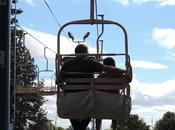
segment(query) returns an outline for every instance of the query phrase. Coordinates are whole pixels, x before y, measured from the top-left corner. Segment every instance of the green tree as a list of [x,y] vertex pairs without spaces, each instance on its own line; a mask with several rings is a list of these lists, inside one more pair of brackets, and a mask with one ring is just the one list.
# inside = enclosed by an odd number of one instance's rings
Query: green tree
[[[24,11],[21,9],[16,9],[15,6],[17,4],[18,0],[12,0],[11,13],[11,17],[12,15],[11,20],[11,24],[13,25],[19,22],[18,21],[16,18],[16,15],[20,14]],[[14,5],[14,6],[13,7],[13,5]]]
[[60,127],[59,127],[55,130],[66,130],[64,128]]
[[61,127],[57,127],[54,125],[49,121],[46,125],[45,123],[45,128],[42,130],[65,130],[65,129]]
[[144,120],[138,117],[140,116],[136,115],[130,115],[128,119],[129,120],[125,120],[117,121],[116,126],[117,130],[150,130],[148,125],[145,125],[147,124],[143,121]]
[[175,128],[175,113],[171,112],[166,112],[163,116],[161,120],[160,118],[160,120],[156,122],[154,130],[174,130]]
[[74,130],[71,124],[69,127],[64,130]]
[[[40,95],[26,95],[14,94],[14,87],[19,87],[17,86],[24,87],[32,87],[36,85],[37,84],[33,81],[35,80],[37,76],[37,72],[36,67],[34,64],[34,58],[31,57],[30,51],[26,48],[25,43],[25,35],[23,31],[23,30],[18,29],[15,25],[17,24],[18,20],[13,20],[15,13],[18,14],[22,13],[22,11],[13,9],[12,7],[12,12],[11,33],[11,121],[14,125],[14,130],[25,130],[23,129],[32,130],[43,130],[45,125],[48,121],[46,117],[46,113],[42,106],[45,101],[43,97]],[[11,4],[16,4],[17,0],[13,0]]]

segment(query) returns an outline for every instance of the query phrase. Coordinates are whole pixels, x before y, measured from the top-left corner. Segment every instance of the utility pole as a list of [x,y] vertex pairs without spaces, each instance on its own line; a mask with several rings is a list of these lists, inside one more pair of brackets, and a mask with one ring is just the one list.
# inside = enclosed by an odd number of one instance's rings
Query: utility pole
[[10,120],[10,0],[0,0],[0,77],[1,81],[0,88],[0,130],[9,130]]

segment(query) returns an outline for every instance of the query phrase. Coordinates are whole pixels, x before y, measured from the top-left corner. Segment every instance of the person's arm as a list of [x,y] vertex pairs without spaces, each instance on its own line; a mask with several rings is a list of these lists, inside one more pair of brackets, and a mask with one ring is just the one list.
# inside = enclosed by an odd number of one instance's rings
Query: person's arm
[[108,66],[104,65],[103,68],[103,69],[106,73],[110,73],[111,74],[115,77],[119,77],[126,76],[126,77],[129,83],[130,82],[132,81],[132,72],[128,72],[125,70],[118,68],[117,68],[114,66]]
[[117,68],[114,66],[104,65],[103,67],[103,71],[105,71],[107,73],[111,73],[112,74],[113,72],[114,77],[124,76],[126,71],[122,69]]
[[103,70],[106,71],[112,71],[120,73],[125,73],[126,71],[122,69],[116,68],[115,66],[103,65]]
[[117,68],[114,66],[108,66],[104,65],[103,67],[103,71],[105,71],[105,75],[109,75],[113,77],[121,77],[125,76],[128,82],[131,82],[132,80],[132,73],[129,72],[131,71],[128,72],[125,70],[118,68]]

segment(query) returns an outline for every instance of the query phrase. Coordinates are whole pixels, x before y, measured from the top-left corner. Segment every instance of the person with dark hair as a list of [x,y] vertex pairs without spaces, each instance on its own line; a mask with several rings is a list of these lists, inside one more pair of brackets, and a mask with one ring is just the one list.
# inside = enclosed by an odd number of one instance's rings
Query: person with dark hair
[[108,57],[104,59],[103,62],[104,65],[113,66],[115,66],[115,62],[113,58],[109,57]]
[[[105,77],[112,77],[110,78],[115,77],[122,77],[125,72],[126,71],[118,68],[116,68],[115,61],[113,58],[109,57],[108,57],[103,60],[103,64],[110,67],[110,66],[113,67],[114,67],[118,70],[117,73],[114,73],[114,71],[107,71],[106,73],[102,73],[102,74],[98,76],[98,78]],[[100,130],[101,126],[102,119],[96,119],[96,130]],[[116,128],[116,120],[112,120],[112,126],[113,130],[117,129]],[[119,90],[107,90],[109,91],[105,91],[108,92],[118,94],[119,94]]]
[[[65,62],[62,66],[61,71],[70,72],[79,72],[88,73],[89,76],[90,77],[92,77],[92,75],[89,75],[89,73],[99,72],[106,71],[113,71],[117,69],[114,66],[104,65],[98,62],[91,58],[88,58],[88,47],[86,45],[82,44],[78,44],[75,49],[75,54],[79,54],[74,58]],[[86,130],[87,127],[91,119],[82,119],[84,120],[78,119],[70,119],[70,121],[74,129],[75,130]]]
[[74,58],[64,63],[61,69],[61,71],[74,72],[83,72],[87,73],[100,72],[104,70],[105,69],[103,65],[90,58],[88,58],[88,47],[86,45],[82,44],[78,44],[75,49],[75,54],[81,54],[79,55],[78,55]]
[[88,52],[88,47],[84,44],[80,44],[76,46],[78,47],[75,48],[75,52],[76,54],[80,53],[84,53],[87,54]]

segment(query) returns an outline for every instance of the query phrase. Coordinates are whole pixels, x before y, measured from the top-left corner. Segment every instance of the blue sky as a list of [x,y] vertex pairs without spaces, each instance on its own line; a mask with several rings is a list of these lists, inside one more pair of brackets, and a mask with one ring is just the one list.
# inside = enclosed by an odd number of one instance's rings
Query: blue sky
[[[175,111],[175,103],[173,100],[175,97],[175,78],[174,74],[175,70],[174,66],[175,64],[175,9],[175,0],[97,0],[98,6],[98,13],[105,15],[104,19],[116,21],[120,23],[127,29],[129,40],[129,53],[131,57],[131,63],[133,67],[134,77],[133,81],[131,84],[131,89],[133,104],[132,113],[138,114],[145,119],[146,122],[150,125],[152,114],[155,121],[160,118],[165,111]],[[59,27],[49,11],[43,0],[19,0],[17,6],[25,11],[17,17],[19,20],[19,25],[25,28],[29,32],[56,52],[56,37]],[[89,18],[89,0],[47,0],[48,3],[57,19],[62,26],[64,23],[77,19],[85,19]],[[41,69],[45,67],[45,62],[43,56],[43,46],[30,37],[26,35],[26,43],[30,50],[37,64],[39,64]],[[65,53],[68,51],[73,52],[73,46],[65,36],[64,32],[61,37],[64,43],[61,51]],[[114,40],[103,37],[106,42],[106,38],[110,44],[116,40],[121,41],[123,35],[119,34],[116,39],[114,32],[108,33],[107,28],[105,31],[107,36],[113,36]],[[47,49],[47,55],[49,59],[49,66],[52,70],[54,61],[55,54]],[[77,39],[81,39],[84,32],[84,30],[80,28],[77,29],[73,28],[72,31]],[[90,49],[94,51],[94,45],[92,45],[91,40],[87,39]],[[110,51],[115,47],[106,45],[105,51]],[[70,29],[65,29],[66,34]]]

